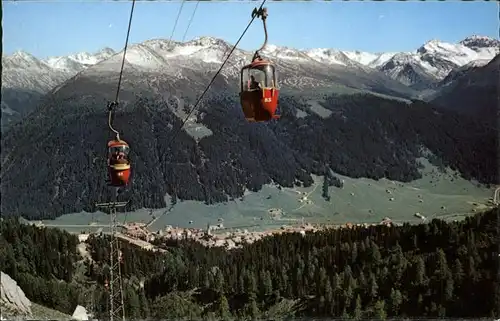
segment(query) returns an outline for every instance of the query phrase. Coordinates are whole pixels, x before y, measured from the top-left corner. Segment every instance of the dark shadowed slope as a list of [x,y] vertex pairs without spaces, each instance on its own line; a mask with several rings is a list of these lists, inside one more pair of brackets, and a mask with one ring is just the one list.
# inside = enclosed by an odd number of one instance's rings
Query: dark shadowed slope
[[433,101],[434,104],[468,114],[478,116],[485,120],[489,121],[496,126],[496,121],[498,118],[499,102],[500,70],[500,55],[497,55],[491,62],[482,67],[472,68],[466,73],[441,89]]
[[1,88],[1,106],[2,106],[1,123],[2,133],[11,125],[21,120],[26,115],[36,107],[43,95],[42,93],[26,89],[21,89]]

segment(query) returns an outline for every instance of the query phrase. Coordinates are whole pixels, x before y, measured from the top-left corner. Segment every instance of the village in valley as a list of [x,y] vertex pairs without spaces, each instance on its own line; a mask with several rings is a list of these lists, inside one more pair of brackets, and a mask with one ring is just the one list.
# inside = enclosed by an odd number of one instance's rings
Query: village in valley
[[[311,224],[302,220],[299,224],[289,225],[282,225],[280,228],[268,229],[261,231],[252,231],[246,228],[226,228],[222,222],[215,225],[207,225],[206,229],[180,227],[168,225],[162,230],[154,231],[148,230],[148,223],[134,222],[119,225],[119,229],[117,237],[136,245],[144,249],[161,252],[166,251],[153,244],[163,243],[162,241],[190,239],[196,241],[205,246],[210,247],[223,247],[229,250],[242,247],[245,244],[250,244],[268,236],[285,233],[298,233],[305,236],[307,232],[314,232],[321,229],[334,228],[344,228],[365,227],[378,224],[368,224],[370,223],[356,224],[348,223],[340,225]],[[96,232],[84,231],[78,235],[80,242],[85,242],[91,234],[98,234],[105,233],[101,227]],[[385,218],[380,224],[389,225],[394,224],[389,218]]]
[[[314,223],[307,222],[303,219],[287,218],[282,208],[269,208],[265,216],[275,222],[274,227],[265,228],[260,224],[232,227],[226,227],[222,218],[217,218],[217,224],[207,224],[206,228],[184,227],[166,225],[161,229],[154,231],[149,228],[158,218],[154,218],[149,222],[126,222],[117,225],[118,229],[116,237],[147,250],[164,252],[165,250],[154,244],[161,244],[170,240],[177,240],[190,239],[208,247],[223,247],[229,250],[241,247],[245,244],[250,244],[268,236],[285,233],[299,233],[304,236],[309,232],[314,232],[318,230],[341,228],[350,228],[365,227],[377,225],[399,225],[403,223],[394,221],[389,217],[385,217],[378,223],[346,223],[342,224]],[[47,225],[40,221],[30,222],[40,227],[46,226],[68,227],[84,227],[78,232],[79,242],[84,243],[91,234],[97,235],[110,234],[106,231],[107,225],[98,225],[95,221],[87,225]],[[310,193],[300,193],[298,203],[312,203],[308,198]],[[488,200],[489,206],[496,203],[500,189],[499,187],[495,192],[493,197]],[[421,222],[426,222],[428,218],[417,212],[413,216]],[[460,214],[449,214],[449,219]],[[280,226],[279,222],[288,222]],[[188,221],[189,226],[194,221]],[[474,208],[472,213],[476,212]],[[385,191],[390,194],[389,190]]]

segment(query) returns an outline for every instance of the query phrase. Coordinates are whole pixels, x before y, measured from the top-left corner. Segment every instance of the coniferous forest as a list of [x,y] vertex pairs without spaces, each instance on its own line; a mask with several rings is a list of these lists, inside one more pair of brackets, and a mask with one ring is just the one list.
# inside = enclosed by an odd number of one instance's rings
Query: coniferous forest
[[[485,184],[497,184],[499,175],[497,162],[498,130],[489,126],[479,119],[419,101],[408,103],[367,94],[345,95],[315,93],[323,109],[332,115],[324,118],[312,112],[306,98],[290,95],[280,95],[281,120],[265,124],[250,124],[244,119],[236,96],[216,93],[201,104],[198,125],[205,127],[213,133],[196,141],[184,130],[178,131],[182,123],[164,99],[137,97],[129,107],[116,113],[116,127],[126,129],[126,140],[132,146],[131,157],[133,164],[132,181],[121,196],[130,202],[130,211],[141,208],[160,208],[168,206],[164,197],[166,193],[180,200],[195,200],[212,204],[242,197],[245,189],[258,192],[264,184],[275,182],[284,187],[309,186],[313,183],[312,174],[323,176],[330,171],[355,178],[365,177],[377,180],[383,178],[405,182],[421,178],[418,158],[423,156],[423,149],[430,151],[443,165],[459,171],[465,179],[474,179]],[[109,135],[106,113],[96,111],[106,103],[97,99],[79,106],[80,95],[73,94],[64,101],[47,99],[46,108],[27,118],[22,125],[12,127],[2,138],[2,212],[6,215],[22,216],[28,219],[51,219],[70,212],[95,211],[94,204],[111,198],[106,182],[105,140]],[[37,166],[29,166],[32,155],[37,155]],[[296,117],[303,112],[308,117]]]
[[[338,317],[354,319],[379,319],[408,317],[500,317],[500,306],[498,253],[497,208],[457,222],[434,221],[418,225],[357,227],[331,229],[307,234],[292,233],[268,237],[240,249],[228,251],[221,248],[206,248],[195,242],[185,240],[156,243],[168,251],[163,253],[142,250],[128,243],[121,243],[123,258],[122,268],[127,319],[149,318],[160,319],[265,319],[281,317]],[[92,301],[97,318],[105,319],[108,303],[104,283],[109,277],[108,257],[109,251],[107,239],[96,235],[89,238],[87,246],[91,259],[81,257],[77,250],[77,236],[53,229],[24,225],[13,218],[2,220],[0,243],[0,269],[14,278],[32,301],[71,314],[77,304],[89,306]]]

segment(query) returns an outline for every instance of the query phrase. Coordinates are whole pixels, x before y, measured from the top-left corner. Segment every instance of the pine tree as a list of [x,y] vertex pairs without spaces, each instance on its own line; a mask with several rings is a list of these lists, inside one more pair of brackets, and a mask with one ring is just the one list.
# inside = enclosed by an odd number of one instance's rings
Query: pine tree
[[205,270],[203,274],[203,284],[202,284],[204,288],[209,289],[212,285],[210,277],[211,273],[211,271],[207,270]]
[[427,282],[426,273],[425,263],[421,255],[417,257],[415,272],[415,277],[414,279],[415,285],[419,285],[421,286],[426,285]]
[[144,289],[141,289],[140,293],[139,294],[139,301],[141,313],[141,317],[144,318],[149,318],[150,314],[148,299],[147,298]]
[[245,293],[245,276],[246,270],[244,269],[239,273],[238,278],[238,292],[241,293]]
[[247,293],[249,295],[256,295],[257,293],[257,284],[255,275],[253,272],[253,270],[246,270],[246,274],[244,275],[245,285],[245,293]]
[[449,275],[445,282],[446,283],[445,288],[445,300],[448,301],[452,301],[454,296],[454,282],[451,275]]
[[140,299],[132,285],[127,285],[126,288],[126,303],[127,301],[126,308],[128,313],[126,314],[128,318],[133,319],[139,318],[141,314]]
[[402,303],[402,296],[400,291],[396,289],[392,288],[390,296],[391,307],[391,311],[394,316],[398,316],[399,314],[399,310],[400,306]]
[[381,254],[379,248],[376,243],[375,244],[372,240],[370,243],[371,251],[371,256],[372,264],[377,267],[377,266],[381,265]]
[[331,280],[327,279],[325,285],[324,291],[325,303],[325,314],[329,315],[333,313],[333,306],[334,302],[333,297],[333,292],[330,281]]
[[355,320],[359,320],[362,318],[362,314],[363,310],[362,309],[362,305],[361,296],[358,294],[356,298],[355,308],[353,314],[353,319]]
[[471,256],[469,257],[468,258],[468,273],[467,278],[473,282],[474,283],[475,283],[480,279],[480,275],[477,272],[476,267],[476,263],[473,257]]
[[463,279],[465,275],[464,273],[462,264],[459,258],[456,258],[454,263],[453,270],[453,276],[456,284],[459,285],[461,284]]
[[371,272],[370,277],[370,296],[372,300],[375,300],[378,296],[378,285],[374,275]]
[[231,318],[231,314],[229,304],[225,295],[221,295],[219,298],[218,310],[218,314],[221,319],[224,320],[228,320]]
[[251,317],[253,319],[251,320],[256,320],[258,318],[260,311],[259,311],[257,303],[254,297],[250,297],[249,301],[247,305],[247,315]]
[[324,176],[322,188],[322,194],[323,198],[327,201],[330,201],[331,198],[329,194],[329,189],[328,178],[325,176]]
[[352,246],[351,251],[350,260],[351,264],[353,264],[357,261],[358,255],[358,249],[357,244],[355,241]]
[[273,290],[271,275],[269,270],[265,270],[264,275],[263,284],[262,286],[264,295],[267,296],[271,294]]
[[321,268],[317,270],[316,283],[316,291],[317,295],[321,295],[324,294],[324,288],[327,277],[326,275],[326,271],[324,267],[319,267]]
[[214,281],[215,282],[214,286],[214,290],[219,293],[219,294],[224,293],[225,283],[224,276],[220,270],[217,270],[216,273]]
[[378,301],[375,303],[374,310],[374,318],[378,320],[385,320],[387,316],[385,309],[385,302],[383,301]]

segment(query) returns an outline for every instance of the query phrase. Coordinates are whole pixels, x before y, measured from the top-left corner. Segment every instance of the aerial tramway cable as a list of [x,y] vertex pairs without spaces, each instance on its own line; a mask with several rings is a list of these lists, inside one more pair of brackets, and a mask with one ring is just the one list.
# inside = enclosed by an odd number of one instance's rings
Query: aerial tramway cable
[[126,57],[126,53],[128,46],[130,32],[134,9],[135,7],[135,0],[132,0],[132,5],[129,18],[128,27],[125,43],[122,61],[120,70],[119,77],[116,94],[115,96],[115,100],[108,105],[108,110],[109,114],[108,119],[108,124],[111,130],[116,134],[117,140],[120,140],[119,132],[113,128],[112,123],[112,114],[113,108],[117,106],[118,102],[121,85],[122,80],[125,61]]
[[188,31],[195,15],[197,9],[200,2],[200,0],[198,0],[192,14],[185,31],[182,40],[182,42],[184,42]]
[[169,39],[168,46],[169,47],[170,47],[171,41],[173,37],[175,31],[179,18],[182,11],[182,9],[186,0],[183,0],[180,7],[175,21],[171,35]]
[[[226,58],[223,62],[220,67],[216,73],[212,78],[210,82],[201,95],[197,100],[193,107],[185,118],[182,122],[180,127],[173,134],[167,144],[168,147],[173,141],[177,135],[187,122],[192,113],[197,109],[199,104],[212,85],[216,78],[220,73],[234,51],[237,47],[239,43],[257,16],[252,14],[252,18],[235,44],[234,45]],[[262,10],[264,5],[267,0],[263,0],[258,10]]]

